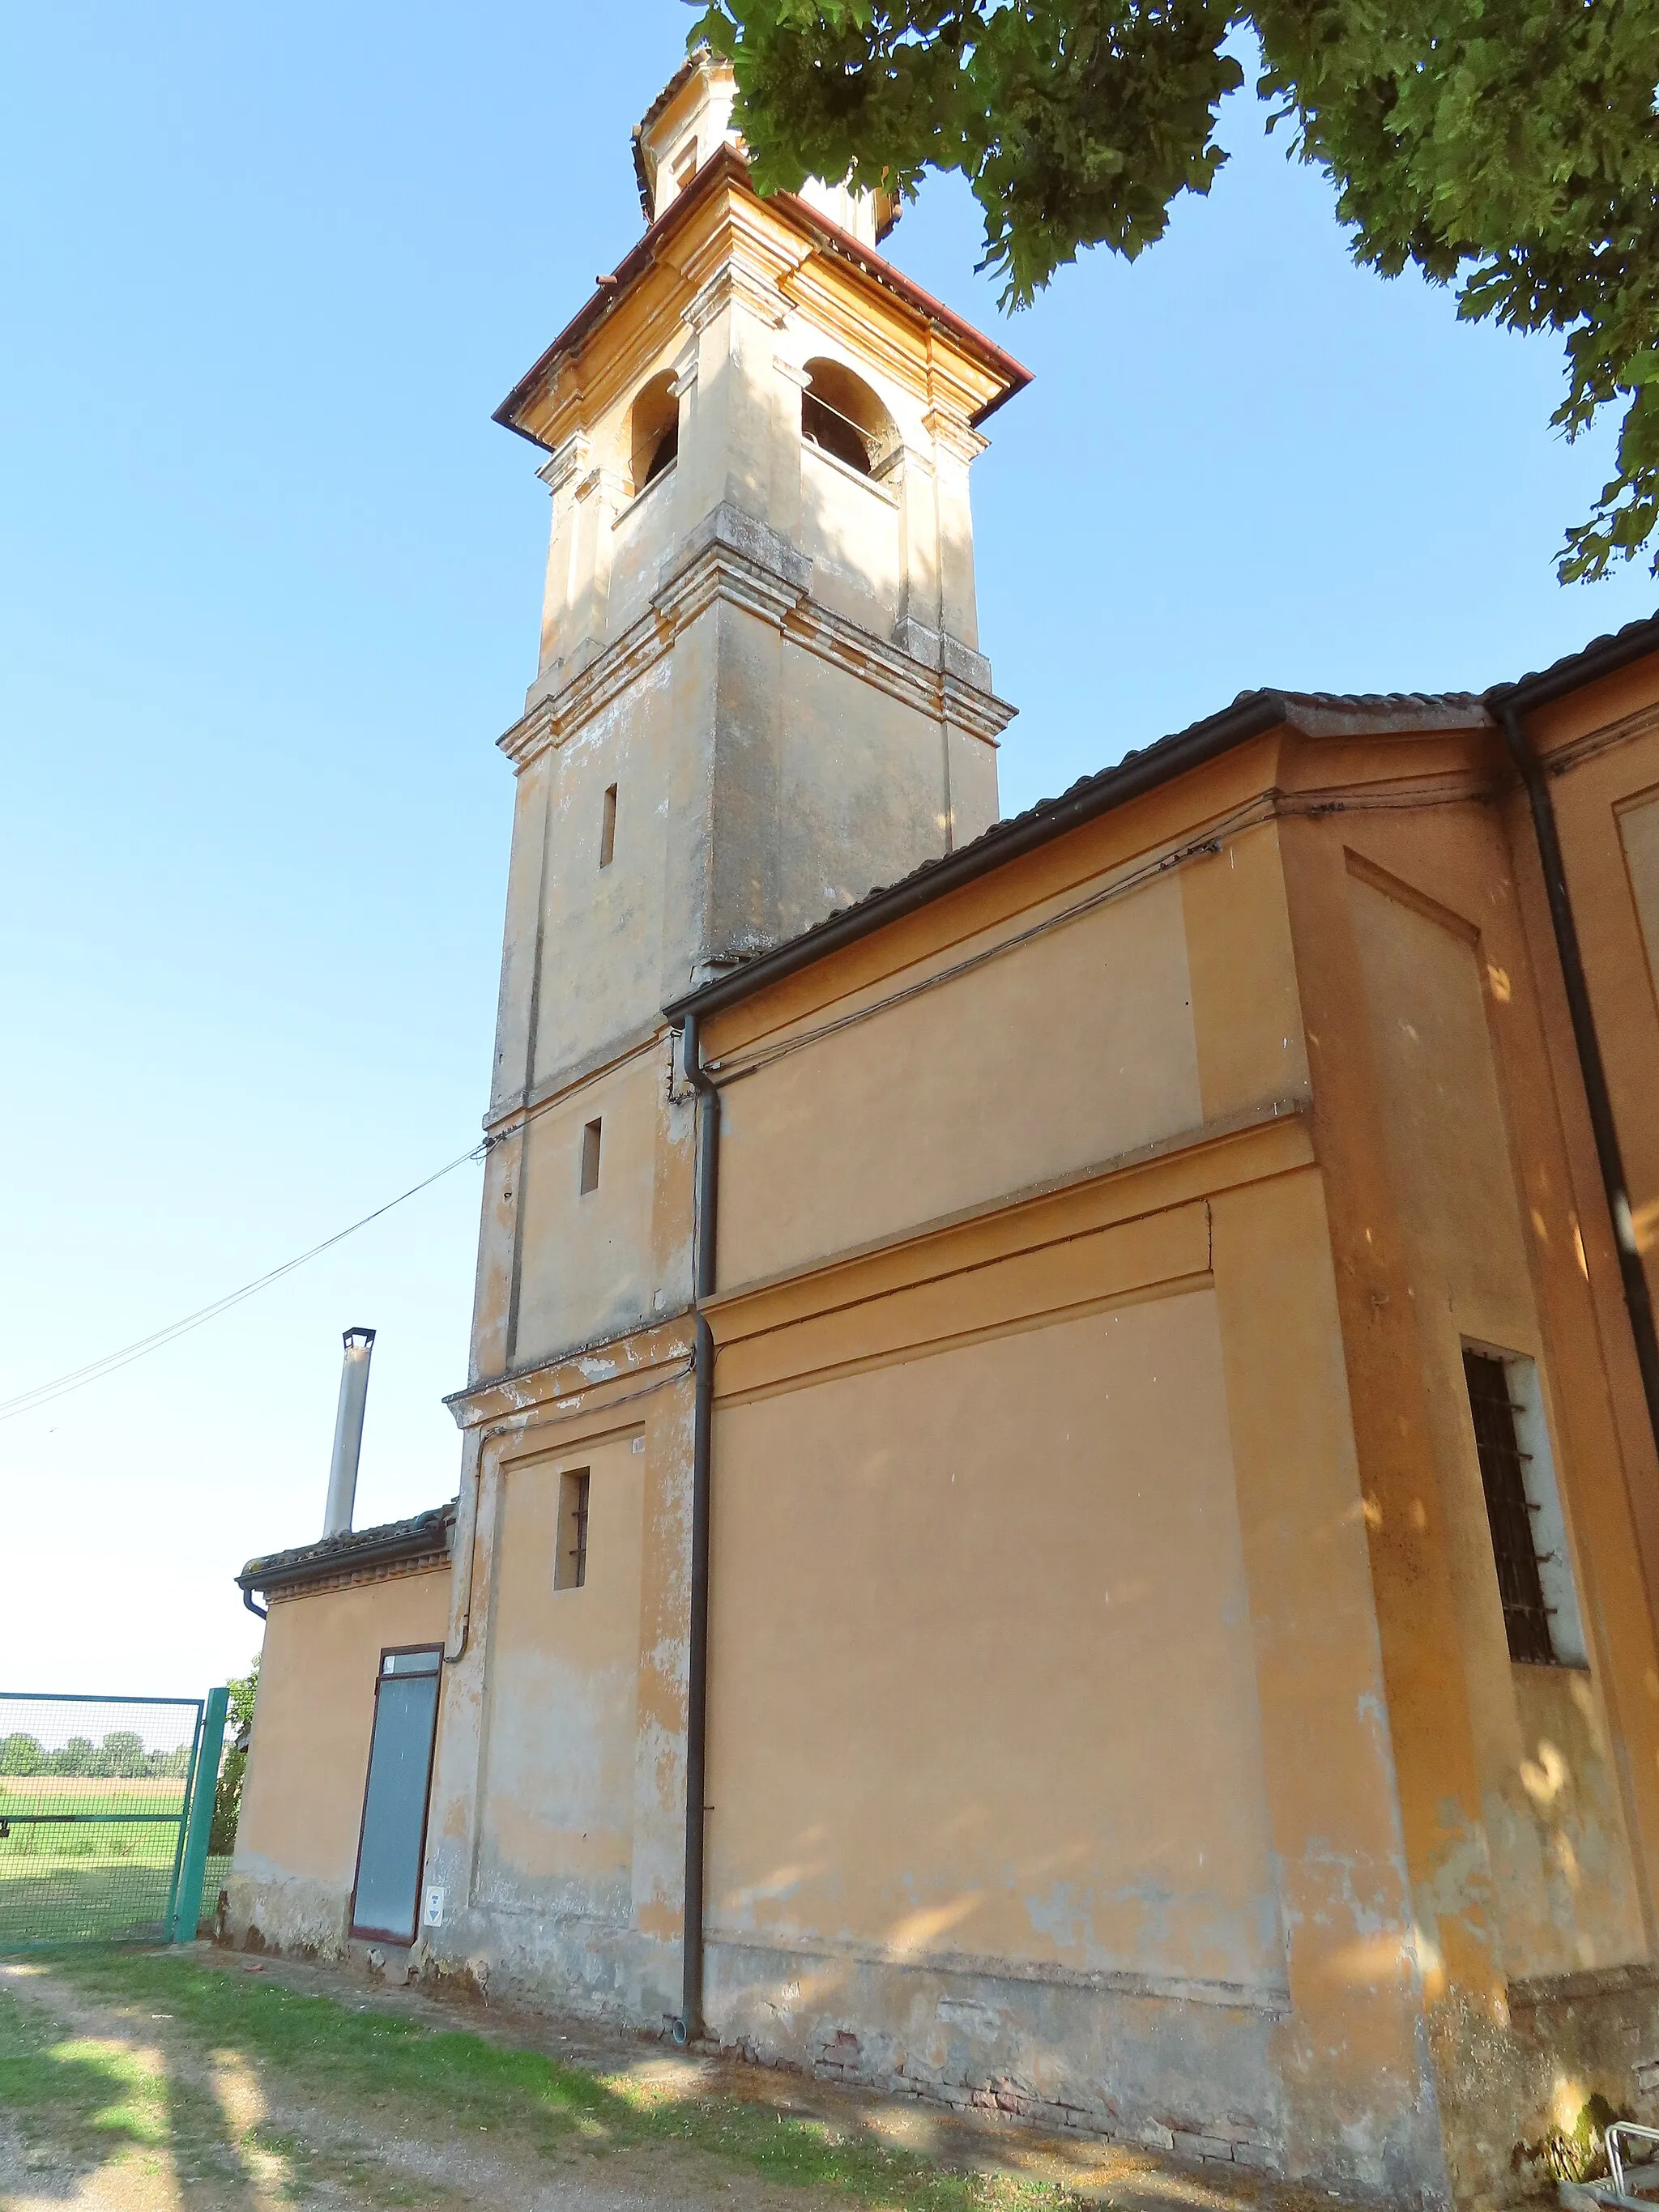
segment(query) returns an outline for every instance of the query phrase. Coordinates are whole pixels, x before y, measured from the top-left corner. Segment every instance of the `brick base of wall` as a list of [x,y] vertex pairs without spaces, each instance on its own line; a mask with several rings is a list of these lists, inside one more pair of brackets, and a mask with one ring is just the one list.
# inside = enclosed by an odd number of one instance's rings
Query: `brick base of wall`
[[[1201,2129],[1172,2116],[1133,2125],[1109,2106],[1079,2103],[1042,2095],[1029,2084],[1006,2075],[978,2081],[947,2080],[916,2065],[908,2054],[901,2054],[890,2066],[871,2063],[855,2031],[841,2027],[821,2030],[811,2045],[811,2070],[816,2077],[892,2096],[914,2098],[966,2116],[978,2115],[1152,2150],[1196,2166],[1231,2165],[1273,2173],[1283,2171],[1279,2154],[1256,2122],[1246,2115],[1229,2115],[1219,2133],[1213,2118]],[[759,2061],[761,2053],[746,2042],[721,2045],[725,2054]]]

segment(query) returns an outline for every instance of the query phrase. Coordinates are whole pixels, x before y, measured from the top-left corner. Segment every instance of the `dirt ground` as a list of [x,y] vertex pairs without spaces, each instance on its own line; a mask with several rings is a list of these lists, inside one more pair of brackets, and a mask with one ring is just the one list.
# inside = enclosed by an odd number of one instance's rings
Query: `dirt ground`
[[36,2107],[14,2113],[0,2100],[0,2208],[23,2212],[271,2212],[295,2204],[314,2212],[368,2212],[368,2207],[489,2208],[491,2212],[637,2212],[647,2205],[707,2212],[845,2212],[858,2205],[937,2203],[946,2174],[963,2177],[985,2207],[1078,2199],[1152,2212],[1334,2212],[1328,2196],[1247,2175],[1192,2171],[1097,2143],[1056,2139],[1012,2124],[972,2123],[761,2068],[607,2033],[586,2021],[520,2013],[385,1986],[340,1970],[269,1958],[256,1961],[198,1944],[189,1961],[229,1976],[251,1975],[356,2012],[383,2012],[445,2030],[462,2029],[508,2051],[531,2051],[638,2087],[702,2116],[733,2105],[822,2123],[831,2142],[913,2153],[940,2171],[933,2187],[911,2171],[872,2191],[869,2179],[778,2180],[696,2141],[635,2142],[598,2149],[577,2131],[551,2138],[513,2118],[460,2124],[441,2102],[379,2098],[367,2112],[362,2100],[194,2033],[173,2014],[94,1996],[52,1964],[0,1960],[0,1988],[52,2039],[55,2062],[97,2068],[124,2083],[123,2131],[106,2143]]

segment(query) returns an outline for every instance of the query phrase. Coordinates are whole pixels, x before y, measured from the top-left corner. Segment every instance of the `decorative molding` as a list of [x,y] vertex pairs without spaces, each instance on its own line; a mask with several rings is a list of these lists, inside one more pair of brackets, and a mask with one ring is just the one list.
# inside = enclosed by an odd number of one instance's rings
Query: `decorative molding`
[[481,1125],[493,1143],[517,1133],[519,1127],[594,1082],[650,1054],[672,1035],[659,1015],[539,1081],[492,1099]]
[[958,412],[941,408],[936,404],[930,405],[922,416],[923,423],[934,441],[937,449],[947,453],[967,466],[988,449],[989,441],[969,426]]
[[[1547,775],[1553,778],[1562,776],[1611,748],[1659,732],[1659,707],[1647,706],[1540,755]],[[1628,802],[1622,799],[1614,804],[1620,807]]]
[[591,441],[585,432],[576,431],[560,443],[547,462],[535,473],[555,495],[579,471],[586,469],[591,453]]
[[1030,1186],[999,1194],[849,1248],[828,1252],[721,1291],[702,1303],[721,1346],[927,1282],[1194,1204],[1227,1190],[1316,1164],[1307,1101],[1293,1097],[1267,1103],[1162,1138]]
[[410,1558],[345,1570],[333,1575],[286,1584],[265,1591],[267,1604],[272,1606],[356,1587],[378,1583],[447,1569],[452,1565],[449,1551],[445,1548]]
[[774,283],[737,260],[728,260],[714,270],[681,310],[681,323],[698,337],[733,303],[741,306],[769,328],[781,329],[787,317],[787,306]]
[[631,483],[618,470],[600,465],[590,469],[577,479],[574,495],[578,501],[585,501],[596,492],[601,495],[602,503],[617,508],[627,507],[635,497]]
[[586,1411],[603,1417],[644,1393],[680,1381],[688,1372],[694,1340],[684,1324],[687,1309],[683,1309],[590,1343],[560,1349],[507,1375],[480,1380],[443,1399],[459,1428],[519,1426],[541,1419],[566,1418]]
[[726,502],[712,511],[674,556],[648,611],[558,691],[539,701],[497,743],[520,771],[575,733],[615,698],[667,657],[680,633],[718,601],[738,607],[779,629],[785,638],[930,719],[993,744],[1017,710],[966,675],[986,665],[951,640],[940,647],[945,665],[931,665],[811,598],[812,562],[768,526]]

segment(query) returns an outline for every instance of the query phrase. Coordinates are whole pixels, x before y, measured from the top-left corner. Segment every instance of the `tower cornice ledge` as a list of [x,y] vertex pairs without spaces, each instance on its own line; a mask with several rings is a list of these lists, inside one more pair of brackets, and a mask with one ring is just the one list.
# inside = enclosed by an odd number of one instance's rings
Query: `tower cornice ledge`
[[811,599],[811,561],[762,521],[725,501],[708,514],[670,559],[648,611],[558,689],[537,700],[497,743],[520,771],[570,737],[670,653],[679,634],[720,599],[769,622],[801,647],[933,719],[993,745],[1018,710],[988,689],[988,663],[951,636],[907,621],[897,645]]

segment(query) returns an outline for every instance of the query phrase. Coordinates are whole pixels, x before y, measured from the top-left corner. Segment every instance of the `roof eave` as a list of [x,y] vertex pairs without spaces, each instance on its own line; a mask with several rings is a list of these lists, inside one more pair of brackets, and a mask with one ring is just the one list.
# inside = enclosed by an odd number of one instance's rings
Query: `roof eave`
[[1616,633],[1599,638],[1580,652],[1565,657],[1546,669],[1491,688],[1483,695],[1486,704],[1494,710],[1510,707],[1524,712],[1552,702],[1607,676],[1616,674],[1639,659],[1659,652],[1659,612],[1625,626]]
[[[546,444],[518,418],[557,361],[590,337],[653,263],[658,251],[702,199],[721,181],[735,182],[757,198],[745,158],[730,145],[721,144],[672,201],[497,407],[491,419],[545,451]],[[792,193],[769,195],[768,204],[779,206],[817,243],[901,301],[1003,379],[1003,388],[969,419],[975,428],[1031,380],[1031,373],[1007,352],[811,205]]]
[[265,1592],[302,1586],[367,1565],[390,1565],[450,1549],[457,1509],[453,1502],[428,1516],[418,1516],[422,1525],[396,1523],[385,1533],[371,1530],[337,1540],[329,1550],[307,1547],[251,1559],[234,1579],[244,1592]]

